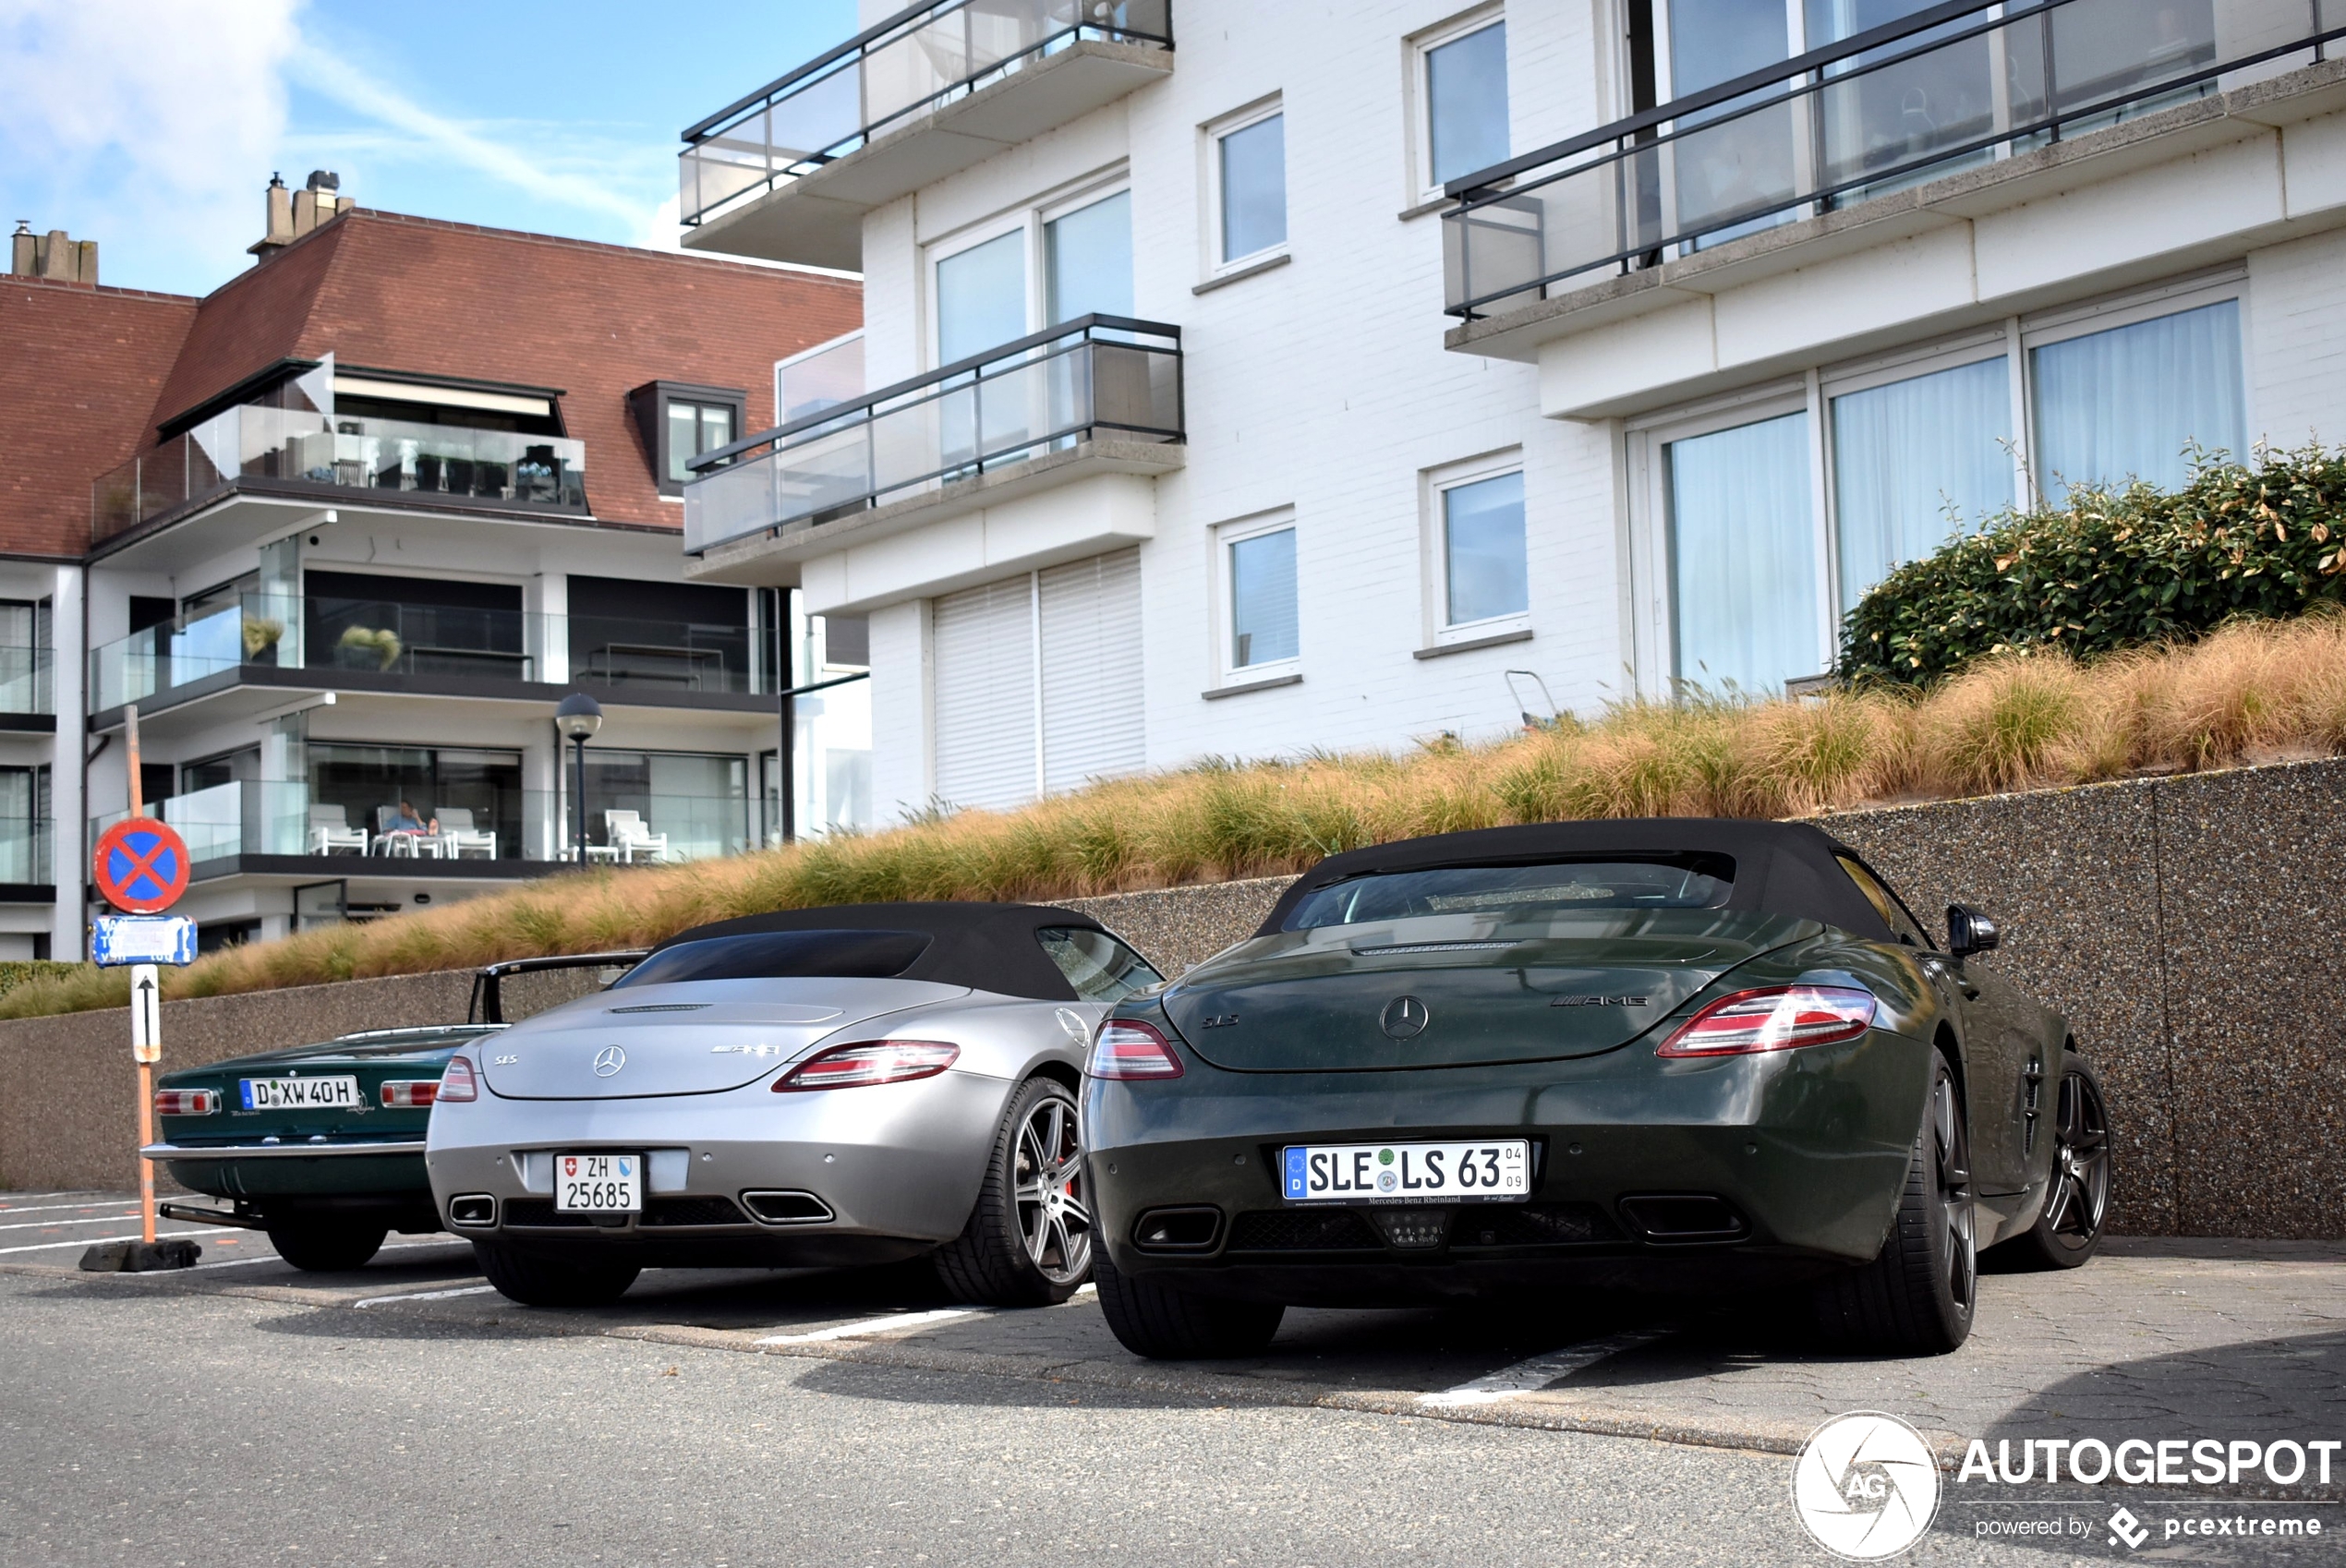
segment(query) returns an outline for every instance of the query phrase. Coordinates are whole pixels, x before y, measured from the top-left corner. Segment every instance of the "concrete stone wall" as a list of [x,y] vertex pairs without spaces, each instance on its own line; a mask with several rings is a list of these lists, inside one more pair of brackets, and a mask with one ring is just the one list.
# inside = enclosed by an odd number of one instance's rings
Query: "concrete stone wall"
[[[2067,1016],[2109,1088],[2119,1163],[2114,1227],[2132,1233],[2297,1238],[2346,1236],[2346,927],[2327,878],[2346,858],[2346,761],[2330,761],[1839,814],[1819,821],[1866,855],[1934,927],[1949,901],[1978,903],[2001,919],[2006,939],[1987,962]],[[134,1184],[135,1095],[125,1012],[0,1022],[0,1188],[120,1188]],[[462,1019],[471,977],[447,972],[166,1004],[165,1064],[176,1067],[364,1029]],[[1253,931],[1288,880],[1277,877],[1068,901],[1130,938],[1167,973],[1179,973]],[[586,971],[516,981],[508,1006],[518,1018],[594,983]]]

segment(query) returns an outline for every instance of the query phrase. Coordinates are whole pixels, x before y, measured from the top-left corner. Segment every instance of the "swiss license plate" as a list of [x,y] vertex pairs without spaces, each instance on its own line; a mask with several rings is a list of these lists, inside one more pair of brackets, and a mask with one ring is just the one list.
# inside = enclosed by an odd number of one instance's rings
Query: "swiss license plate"
[[562,1212],[638,1212],[642,1207],[642,1156],[632,1153],[564,1153],[554,1156],[555,1206]]
[[1518,1200],[1529,1197],[1530,1163],[1527,1140],[1494,1140],[1475,1141],[1288,1146],[1283,1152],[1282,1196],[1289,1202],[1444,1202]]
[[303,1077],[240,1079],[240,1104],[245,1111],[284,1109],[354,1109],[361,1106],[357,1078],[350,1075]]

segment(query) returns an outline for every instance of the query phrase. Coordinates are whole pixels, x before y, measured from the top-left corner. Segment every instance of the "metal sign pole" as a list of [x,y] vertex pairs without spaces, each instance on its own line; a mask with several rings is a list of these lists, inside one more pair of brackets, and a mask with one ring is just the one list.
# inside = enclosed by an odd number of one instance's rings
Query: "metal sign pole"
[[[134,1058],[138,1076],[139,1145],[143,1149],[154,1142],[154,1065],[160,1055],[159,970],[152,964],[139,964],[132,967],[131,1007]],[[138,709],[135,703],[127,706],[125,712],[129,813],[132,819],[144,817]],[[141,1156],[139,1163],[141,1232],[143,1243],[152,1245],[158,1238],[153,1161]]]

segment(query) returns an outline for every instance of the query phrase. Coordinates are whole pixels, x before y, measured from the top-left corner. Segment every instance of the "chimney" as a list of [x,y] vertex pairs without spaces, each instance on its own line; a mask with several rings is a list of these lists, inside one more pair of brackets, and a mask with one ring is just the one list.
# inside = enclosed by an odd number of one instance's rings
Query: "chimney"
[[355,205],[355,199],[338,195],[339,176],[331,171],[312,171],[303,189],[289,192],[278,175],[273,175],[266,192],[266,231],[262,239],[248,247],[248,252],[264,259]]
[[17,231],[11,235],[10,273],[32,276],[96,284],[99,275],[98,246],[96,241],[73,241],[62,228],[39,236],[31,231],[29,220],[18,219]]

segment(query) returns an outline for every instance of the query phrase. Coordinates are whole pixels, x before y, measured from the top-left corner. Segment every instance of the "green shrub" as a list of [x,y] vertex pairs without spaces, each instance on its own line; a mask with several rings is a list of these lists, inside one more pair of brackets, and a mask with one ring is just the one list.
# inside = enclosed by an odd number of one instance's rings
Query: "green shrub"
[[0,960],[0,996],[30,982],[43,979],[61,979],[89,967],[81,964],[39,960]]
[[1986,653],[2055,648],[2081,657],[2202,634],[2230,620],[2300,615],[2318,602],[2346,600],[2346,453],[2309,447],[2294,452],[2262,451],[2256,467],[2225,464],[2199,468],[2181,490],[2170,493],[2139,482],[2121,491],[2076,490],[2061,510],[2003,514],[1977,534],[1952,540],[1934,555],[1898,567],[1858,603],[1844,620],[1839,671],[1844,678],[1922,685]]

